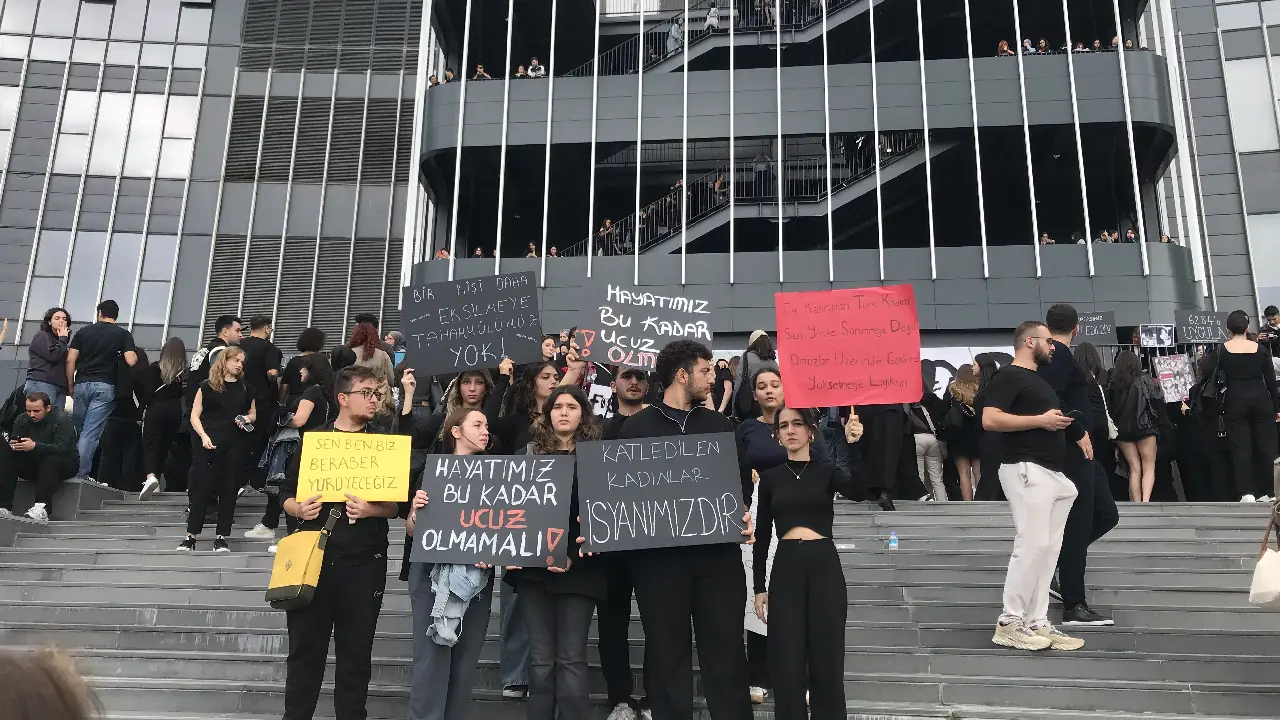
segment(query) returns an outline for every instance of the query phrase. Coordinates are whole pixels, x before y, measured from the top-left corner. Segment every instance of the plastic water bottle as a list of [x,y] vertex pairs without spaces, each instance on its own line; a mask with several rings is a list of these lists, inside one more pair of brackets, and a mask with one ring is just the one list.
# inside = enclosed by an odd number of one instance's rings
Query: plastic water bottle
[[899,547],[899,541],[895,531],[891,531],[888,542],[888,550],[897,550]]

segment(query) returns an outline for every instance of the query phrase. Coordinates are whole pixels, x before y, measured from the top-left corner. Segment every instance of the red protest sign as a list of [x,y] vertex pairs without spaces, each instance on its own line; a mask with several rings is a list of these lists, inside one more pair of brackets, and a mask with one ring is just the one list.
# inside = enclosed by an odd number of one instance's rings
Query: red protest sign
[[775,293],[775,305],[778,334],[778,354],[787,405],[797,407],[819,407],[918,402],[922,395],[919,324],[913,288],[909,285],[811,292]]

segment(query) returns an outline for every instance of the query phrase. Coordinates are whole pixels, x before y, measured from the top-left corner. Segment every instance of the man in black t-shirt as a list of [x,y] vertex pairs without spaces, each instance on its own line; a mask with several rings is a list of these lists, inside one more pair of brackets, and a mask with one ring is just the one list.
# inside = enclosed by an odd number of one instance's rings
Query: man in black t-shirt
[[1002,433],[1003,457],[998,474],[1011,508],[1016,534],[1003,592],[1003,608],[992,642],[1002,646],[1028,650],[1074,650],[1084,646],[1082,640],[1062,634],[1048,622],[1049,589],[1062,542],[1065,525],[1078,490],[1063,472],[1066,442],[1064,431],[1074,420],[1061,412],[1059,398],[1047,381],[1037,374],[1038,368],[1049,363],[1055,347],[1046,324],[1030,320],[1021,324],[1015,333],[1014,362],[994,375],[986,388],[982,420],[985,431]]
[[130,332],[116,324],[119,313],[118,304],[113,300],[105,300],[97,306],[97,322],[80,330],[72,337],[66,359],[67,382],[74,395],[73,423],[79,435],[77,447],[79,457],[78,476],[87,478],[91,470],[95,452],[106,423],[115,406],[115,385],[121,356],[130,367],[137,363],[134,341]]
[[[257,419],[249,439],[248,468],[249,487],[260,488],[265,486],[265,472],[258,468],[258,461],[269,439],[275,431],[279,397],[278,384],[281,369],[282,353],[269,339],[273,331],[271,317],[260,315],[250,319],[250,335],[240,340],[240,348],[245,352],[244,369],[244,381],[252,388],[257,399]],[[265,532],[245,536],[260,539],[272,539]]]

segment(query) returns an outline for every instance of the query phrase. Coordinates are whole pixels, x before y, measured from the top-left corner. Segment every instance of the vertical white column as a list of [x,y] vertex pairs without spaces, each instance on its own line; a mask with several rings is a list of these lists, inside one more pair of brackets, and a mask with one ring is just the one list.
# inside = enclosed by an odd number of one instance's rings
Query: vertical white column
[[472,0],[466,0],[464,30],[460,72],[461,76],[458,98],[457,126],[455,144],[455,163],[450,220],[450,246],[448,264],[448,279],[452,280],[454,276],[461,176],[463,155],[463,134],[465,122],[466,93],[469,82],[466,75],[469,56],[469,42],[472,19]]
[[784,233],[783,223],[784,219],[783,190],[785,182],[785,152],[782,123],[782,89],[781,85],[782,51],[781,20],[784,2],[776,2],[774,9],[775,31],[777,44],[775,60],[775,91],[777,111],[777,144],[775,151],[774,163],[776,170],[778,222],[778,278],[781,283],[784,279],[783,239]]
[[833,195],[834,191],[832,167],[829,68],[828,23],[828,0],[821,0],[822,18],[823,83],[824,97],[824,139],[826,170],[826,210],[828,245],[828,266],[829,282],[834,282],[834,252]]
[[[552,126],[554,99],[554,79],[557,68],[556,64],[555,47],[558,0],[551,0],[551,23],[549,65],[547,73],[548,87],[545,144],[545,155],[543,188],[551,188],[552,134]],[[548,217],[551,192],[544,192],[541,234],[542,245],[541,258],[541,286],[546,287],[546,264],[548,241]]]
[[[1032,226],[1032,242],[1036,264],[1036,278],[1042,277],[1042,271],[1039,247],[1038,214],[1036,204],[1036,199],[1027,107],[1025,75],[1023,51],[1020,38],[1022,38],[1018,0],[1014,0],[1013,5],[1016,38],[1019,43],[1019,49],[1016,56],[1018,67],[1020,98],[1023,126],[1024,147],[1026,162],[1026,169]],[[1088,233],[1088,227],[1084,232]]]
[[735,27],[738,21],[737,3],[730,3],[729,24],[729,140],[728,144],[729,156],[729,283],[733,285],[735,278],[736,187],[737,176],[735,138],[735,73]]
[[1205,266],[1206,243],[1202,243],[1200,218],[1193,172],[1194,151],[1188,135],[1186,118],[1182,112],[1190,110],[1190,98],[1179,79],[1180,75],[1179,63],[1180,45],[1175,37],[1173,24],[1174,20],[1169,0],[1157,0],[1158,16],[1157,36],[1165,49],[1164,55],[1169,89],[1174,110],[1173,116],[1178,150],[1176,160],[1183,199],[1185,203],[1186,234],[1181,237],[1181,242],[1191,250],[1195,278],[1200,284],[1200,293],[1202,297],[1208,294]]
[[1170,185],[1172,189],[1174,200],[1176,229],[1179,243],[1185,245],[1186,241],[1186,235],[1183,211],[1183,201],[1179,184],[1179,177],[1175,170],[1170,172]]
[[683,84],[682,99],[682,156],[681,185],[682,189],[680,206],[681,214],[680,275],[681,286],[686,285],[686,256],[688,205],[688,198],[691,190],[688,184],[688,111],[689,89],[689,0],[684,0],[683,17],[683,35],[682,42],[683,56],[682,79]]
[[878,93],[878,72],[877,68],[875,6],[871,5],[868,10],[870,34],[873,119],[873,142],[875,157],[877,225],[879,276],[882,281],[886,279],[883,202],[881,168],[880,133]]
[[[1253,240],[1248,220],[1249,215],[1247,206],[1246,193],[1241,185],[1240,197],[1242,212],[1245,218],[1244,233],[1247,247],[1254,304],[1251,314],[1260,315],[1261,307],[1257,281],[1257,268]],[[1237,177],[1243,179],[1240,162],[1240,154],[1233,141],[1232,153]],[[1221,28],[1216,32],[1220,57],[1225,58]],[[1230,82],[1228,73],[1224,73],[1224,81],[1228,98],[1230,95]],[[1228,112],[1228,122],[1232,137],[1234,138],[1234,120]]]
[[1134,206],[1138,225],[1139,245],[1144,277],[1149,276],[1149,261],[1147,247],[1148,238],[1146,232],[1140,182],[1137,167],[1129,86],[1127,75],[1125,44],[1121,22],[1118,0],[1112,0],[1114,20],[1120,41],[1117,49],[1122,87],[1123,104],[1125,112],[1125,126],[1128,145]]
[[[509,103],[510,83],[512,72],[510,65],[514,18],[514,0],[508,0],[507,15],[507,29],[503,73],[504,71],[499,167],[496,226],[494,240],[494,275],[501,273],[502,244],[505,213],[505,193],[508,131],[509,123]],[[459,146],[459,161],[461,158],[461,146]],[[541,252],[545,255],[545,246]],[[463,73],[467,72],[464,64]]]
[[311,284],[309,289],[310,297],[308,304],[308,314],[307,325],[311,326],[314,316],[316,293],[316,284],[324,224],[323,220],[331,153],[331,148],[336,105],[339,70],[335,68],[332,75],[330,103],[326,134],[326,145],[324,151],[324,160],[322,172],[320,200],[317,206],[316,235]]
[[635,213],[632,218],[633,254],[633,284],[639,285],[639,257],[641,241],[640,225],[641,195],[642,144],[643,110],[643,85],[647,43],[644,32],[644,4],[642,0],[639,4],[639,30],[637,48],[638,60],[636,111],[636,162],[635,185]]
[[[1185,53],[1182,34],[1180,30],[1176,36],[1178,48],[1179,63],[1174,76],[1181,79],[1181,89],[1186,99],[1185,107],[1187,115],[1187,133],[1190,139],[1191,156],[1194,166],[1195,181],[1191,184],[1186,193],[1189,205],[1187,215],[1189,226],[1198,221],[1200,227],[1207,229],[1207,221],[1204,211],[1204,201],[1198,155],[1198,141],[1195,128],[1195,120],[1188,80],[1185,71]],[[1206,266],[1206,282],[1208,286],[1212,310],[1217,310],[1216,280],[1214,276],[1211,243],[1206,236],[1204,243],[1204,259]],[[1197,203],[1198,217],[1192,214],[1190,206],[1193,197]],[[1199,254],[1195,252],[1193,259]]]
[[[1067,0],[1061,0],[1067,40],[1067,61],[1069,73],[1073,128],[1082,205],[1083,230],[1090,277],[1095,273],[1093,246],[1090,235],[1092,226],[1090,215],[1082,139],[1079,116],[1079,107],[1076,80],[1074,69],[1074,56],[1071,27]],[[1039,247],[1037,234],[1037,257]]]
[[[429,75],[434,72],[434,31],[432,25],[433,0],[422,0],[423,8],[417,57],[414,90],[414,103],[409,163],[410,171],[408,177],[409,186],[406,192],[406,213],[404,225],[405,239],[402,245],[401,287],[409,285],[413,264],[417,257],[417,249],[421,241],[419,228],[422,220],[423,208],[419,191],[418,168],[422,150],[422,136],[425,119]],[[432,212],[433,208],[428,206],[425,211]]]
[[604,9],[604,3],[598,3],[594,21],[593,57],[592,66],[591,121],[589,163],[589,189],[587,218],[588,222],[587,249],[587,278],[591,277],[594,252],[595,227],[594,222],[594,209],[596,182],[596,167],[598,96],[598,88],[600,57],[600,16]]
[[964,0],[968,70],[971,105],[971,116],[975,157],[975,167],[978,195],[978,204],[980,224],[980,232],[984,277],[989,277],[988,251],[982,166],[982,157],[979,138],[979,126],[976,93],[970,0]]
[[932,279],[937,279],[936,244],[934,225],[934,207],[932,189],[932,174],[931,151],[928,109],[927,79],[925,61],[925,48],[923,36],[922,0],[916,0],[916,8],[917,30],[922,107],[922,117],[924,141],[927,197],[927,218],[929,234],[929,248]]

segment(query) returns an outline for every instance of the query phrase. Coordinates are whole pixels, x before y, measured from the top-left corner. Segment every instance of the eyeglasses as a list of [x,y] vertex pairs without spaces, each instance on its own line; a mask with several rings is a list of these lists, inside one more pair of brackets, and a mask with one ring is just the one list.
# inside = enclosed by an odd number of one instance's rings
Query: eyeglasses
[[351,395],[356,394],[360,395],[367,400],[372,400],[381,401],[384,397],[384,393],[380,391],[366,388],[366,389],[354,390],[343,394]]
[[1053,339],[1051,336],[1029,336],[1028,339],[1039,341],[1041,340],[1050,341]]

